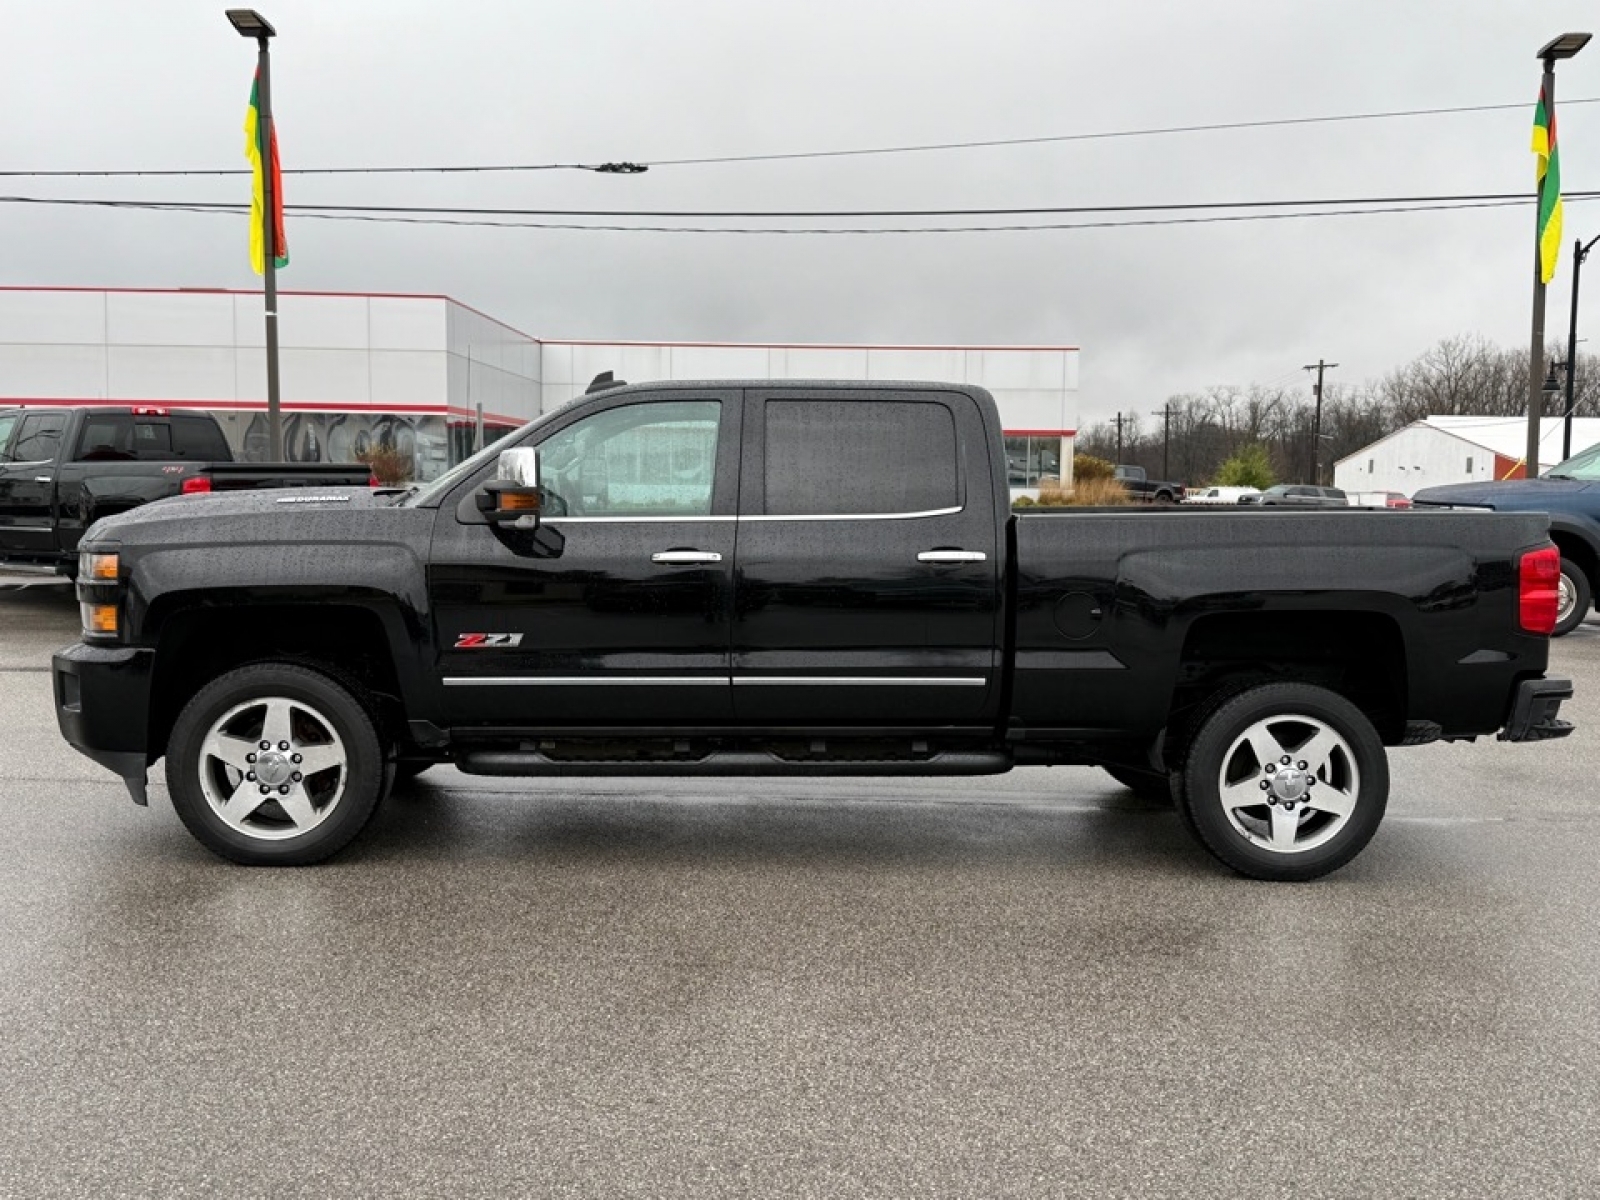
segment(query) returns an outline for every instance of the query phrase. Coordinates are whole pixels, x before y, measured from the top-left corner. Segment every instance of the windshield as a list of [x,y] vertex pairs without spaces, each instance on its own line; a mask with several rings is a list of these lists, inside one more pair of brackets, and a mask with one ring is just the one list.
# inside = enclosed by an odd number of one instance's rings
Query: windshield
[[1564,461],[1546,472],[1546,477],[1571,479],[1589,481],[1600,481],[1600,443]]
[[556,410],[535,419],[522,427],[491,443],[432,481],[425,484],[415,485],[398,500],[397,505],[403,507],[417,507],[437,504],[460,482],[496,460],[501,452],[523,443],[530,432],[543,424],[561,410]]

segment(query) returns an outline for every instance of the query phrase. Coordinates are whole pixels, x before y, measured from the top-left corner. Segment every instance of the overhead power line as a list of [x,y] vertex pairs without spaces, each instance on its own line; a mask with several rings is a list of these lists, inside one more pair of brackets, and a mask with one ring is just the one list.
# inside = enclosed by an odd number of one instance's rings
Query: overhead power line
[[[383,211],[322,211],[303,209],[296,211],[296,219],[360,221],[373,223],[478,228],[505,228],[597,232],[768,235],[896,235],[1025,232],[1165,226],[1375,215],[1524,206],[1534,203],[1531,197],[1465,203],[1401,205],[1295,211],[1275,211],[1081,222],[965,226],[869,227],[773,227],[624,225],[413,215]],[[247,206],[234,204],[27,198],[0,196],[0,202],[104,207],[135,210],[198,213],[235,216],[244,215]],[[1571,203],[1600,198],[1600,192],[1573,192],[1563,197]]]
[[[1317,116],[1155,127],[1006,139],[924,144],[890,147],[752,155],[651,160],[654,167],[844,157],[1006,147],[1167,135],[1269,128],[1510,110],[1529,108],[1525,102],[1520,103],[1428,108]],[[1561,99],[1560,107],[1600,102],[1600,98]]]
[[[1169,202],[1126,204],[927,209],[746,210],[576,209],[440,206],[434,205],[288,204],[285,210],[304,215],[314,212],[475,217],[553,217],[625,219],[810,220],[977,217],[1006,217],[1167,212],[1426,205],[1431,206],[1533,203],[1530,193],[1517,192],[1219,201]],[[0,202],[243,211],[250,207],[244,202],[137,200],[12,196],[0,196]],[[1564,199],[1584,199],[1597,193],[1566,190]]]
[[[527,164],[402,165],[394,166],[286,168],[283,175],[331,175],[514,173],[574,171],[608,174],[637,174],[653,168],[863,157],[1041,145],[1160,136],[1372,121],[1528,109],[1526,102],[1426,108],[1095,131],[1027,137],[873,147],[595,163],[560,162]],[[178,169],[92,169],[0,170],[0,178],[98,178],[234,176],[249,174],[248,168],[186,168]],[[1563,99],[1560,107],[1600,103],[1598,98]]]

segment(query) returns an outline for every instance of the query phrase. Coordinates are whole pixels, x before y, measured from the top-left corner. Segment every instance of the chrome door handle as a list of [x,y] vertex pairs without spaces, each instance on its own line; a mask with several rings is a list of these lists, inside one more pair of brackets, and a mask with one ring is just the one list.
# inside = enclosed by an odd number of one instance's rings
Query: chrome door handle
[[722,562],[722,554],[715,552],[706,552],[694,550],[673,550],[651,554],[651,561],[656,564],[671,565],[713,564]]
[[933,550],[921,552],[916,556],[920,563],[946,564],[980,563],[986,561],[987,555],[983,552],[960,550]]
[[53,480],[52,476],[47,475],[45,476],[36,476],[33,482],[50,484]]

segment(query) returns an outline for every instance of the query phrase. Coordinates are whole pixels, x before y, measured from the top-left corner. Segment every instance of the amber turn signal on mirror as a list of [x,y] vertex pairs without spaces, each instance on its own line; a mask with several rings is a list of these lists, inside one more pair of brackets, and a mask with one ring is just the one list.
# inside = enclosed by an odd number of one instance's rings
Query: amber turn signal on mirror
[[475,496],[478,509],[490,523],[511,522],[530,517],[537,520],[542,510],[542,492],[536,487],[512,484],[497,480],[484,485]]

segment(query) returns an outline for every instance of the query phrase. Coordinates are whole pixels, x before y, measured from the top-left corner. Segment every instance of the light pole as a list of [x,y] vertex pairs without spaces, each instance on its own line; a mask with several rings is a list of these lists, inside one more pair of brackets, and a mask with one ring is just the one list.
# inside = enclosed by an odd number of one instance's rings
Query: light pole
[[254,9],[228,9],[226,16],[241,36],[255,39],[258,47],[257,97],[258,113],[258,143],[261,149],[263,188],[262,234],[264,251],[263,266],[267,376],[269,457],[278,463],[284,460],[279,381],[276,270],[277,257],[274,184],[269,41],[276,34],[273,26]]
[[1575,401],[1575,385],[1578,301],[1581,267],[1592,247],[1600,240],[1599,235],[1585,244],[1581,239],[1575,239],[1566,370],[1566,387],[1562,461],[1571,457],[1571,444],[1572,424]]
[[1539,244],[1546,214],[1544,191],[1554,189],[1551,205],[1559,203],[1559,185],[1555,108],[1555,61],[1573,57],[1588,43],[1592,35],[1586,32],[1572,32],[1561,35],[1544,46],[1538,55],[1544,66],[1540,97],[1548,131],[1550,168],[1540,180],[1536,198],[1536,227],[1534,263],[1534,286],[1529,378],[1529,409],[1524,477],[1535,478],[1538,472],[1544,357],[1545,284]]

